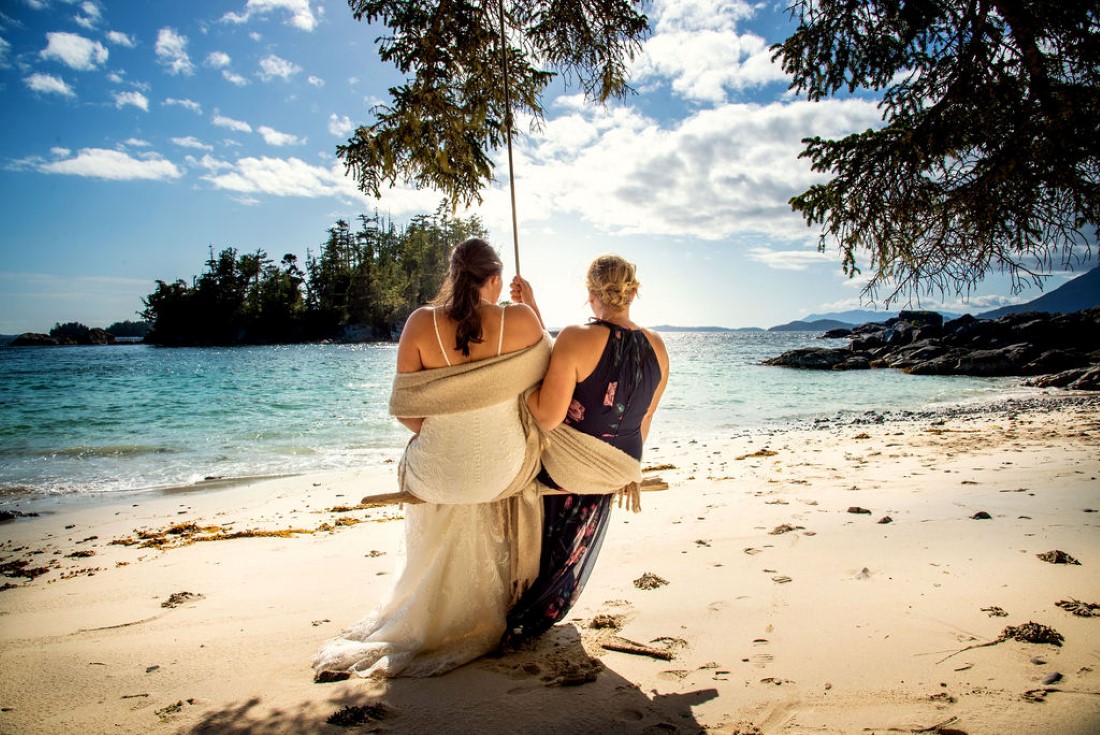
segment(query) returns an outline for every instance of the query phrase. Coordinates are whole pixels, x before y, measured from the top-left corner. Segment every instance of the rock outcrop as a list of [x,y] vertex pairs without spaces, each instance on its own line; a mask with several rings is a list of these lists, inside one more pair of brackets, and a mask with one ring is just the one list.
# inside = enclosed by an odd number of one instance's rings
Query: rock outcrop
[[845,348],[807,348],[789,351],[763,364],[808,369],[845,370],[888,367],[919,375],[1036,376],[1029,384],[1045,387],[1064,387],[1077,390],[1097,390],[1100,386],[1100,306],[1063,315],[1032,312],[1012,314],[991,320],[966,315],[944,323],[938,312],[904,311],[897,317],[882,323],[868,323],[850,330],[830,330],[825,337],[851,339]]

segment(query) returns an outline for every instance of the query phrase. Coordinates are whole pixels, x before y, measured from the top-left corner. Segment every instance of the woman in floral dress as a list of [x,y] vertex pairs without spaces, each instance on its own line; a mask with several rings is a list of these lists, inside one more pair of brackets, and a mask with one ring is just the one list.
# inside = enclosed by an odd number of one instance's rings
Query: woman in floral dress
[[[556,339],[545,379],[527,400],[533,416],[546,431],[563,422],[580,431],[599,438],[639,460],[651,421],[665,387],[669,370],[667,351],[660,337],[651,330],[639,327],[630,317],[630,307],[639,286],[634,265],[620,257],[606,254],[592,262],[587,275],[588,300],[595,318],[588,323],[564,328]],[[545,515],[539,576],[511,611],[503,643],[507,648],[544,632],[566,615],[580,594],[592,570],[608,525],[612,495],[562,494],[543,498]],[[517,276],[510,291],[513,301],[529,305],[538,313],[530,283]],[[539,480],[550,487],[582,493],[584,488],[560,488],[544,470]]]

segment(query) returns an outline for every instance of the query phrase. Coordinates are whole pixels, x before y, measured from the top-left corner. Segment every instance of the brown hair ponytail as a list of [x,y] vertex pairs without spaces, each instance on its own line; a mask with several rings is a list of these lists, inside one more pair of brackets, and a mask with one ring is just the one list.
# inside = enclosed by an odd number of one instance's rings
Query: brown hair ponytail
[[468,358],[470,353],[469,344],[482,342],[483,331],[478,307],[480,303],[480,289],[490,277],[502,274],[503,265],[498,254],[487,242],[479,238],[470,238],[455,247],[450,256],[449,270],[439,293],[433,301],[433,305],[442,306],[449,317],[457,323],[455,348]]

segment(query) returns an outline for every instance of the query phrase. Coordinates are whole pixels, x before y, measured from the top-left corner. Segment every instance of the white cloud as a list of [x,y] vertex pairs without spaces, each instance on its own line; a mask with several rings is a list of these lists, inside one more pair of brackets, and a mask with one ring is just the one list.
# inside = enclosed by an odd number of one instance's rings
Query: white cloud
[[8,54],[10,53],[11,47],[10,43],[0,37],[0,68],[8,68]]
[[247,194],[261,193],[282,196],[324,197],[342,193],[344,189],[343,182],[331,169],[310,165],[297,158],[282,159],[266,157],[245,157],[237,161],[233,169],[226,173],[202,177],[217,188]]
[[159,29],[155,50],[158,61],[173,75],[191,75],[194,71],[194,65],[191,61],[187,52],[188,39],[171,28],[167,27]]
[[144,111],[148,112],[148,100],[142,93],[135,91],[115,93],[113,94],[117,109],[127,105],[138,107]]
[[77,34],[62,32],[51,32],[46,34],[48,41],[48,46],[39,53],[42,58],[57,60],[76,70],[85,71],[93,70],[104,63],[108,57],[108,49],[97,41],[93,41]]
[[39,73],[34,73],[24,79],[24,81],[30,89],[36,92],[44,94],[58,94],[67,97],[75,97],[75,93],[63,79],[49,74]]
[[808,249],[794,250],[776,250],[765,247],[753,247],[748,250],[749,259],[762,263],[775,270],[793,270],[797,271],[806,270],[809,266],[822,263],[836,266],[836,255]]
[[222,77],[234,85],[241,87],[246,86],[250,83],[248,79],[227,69],[222,69]]
[[190,155],[186,157],[187,162],[193,166],[200,166],[211,172],[216,172],[233,168],[233,164],[214,158],[209,155],[205,155],[200,159],[196,159]]
[[296,145],[303,144],[305,140],[290,134],[283,133],[267,126],[259,126],[256,131],[261,134],[267,144],[275,146]]
[[325,83],[324,80],[316,76],[311,75],[307,78],[308,83],[316,87],[324,87]]
[[143,147],[148,147],[151,145],[149,142],[142,139],[130,138],[123,142],[125,146],[136,147],[145,148]]
[[289,61],[281,58],[273,54],[261,59],[260,63],[261,71],[260,75],[265,81],[277,77],[286,80],[297,72],[302,71],[300,67]]
[[204,143],[192,136],[187,136],[185,137],[174,137],[170,139],[172,143],[178,146],[188,148],[207,151],[212,151],[213,147]]
[[750,33],[738,34],[738,23],[755,15],[753,4],[743,1],[715,3],[704,0],[665,0],[654,6],[653,34],[643,45],[643,51],[634,63],[631,78],[642,85],[668,81],[676,93],[688,99],[716,103],[725,101],[728,89],[740,90],[786,79],[779,65],[772,63],[769,45],[761,36]]
[[42,164],[38,167],[42,173],[71,175],[110,180],[160,180],[175,179],[182,176],[182,172],[171,162],[160,158],[136,159],[121,151],[94,148],[80,150],[75,157]]
[[338,137],[349,137],[354,130],[355,126],[348,116],[339,117],[334,113],[329,116],[328,128],[329,132]]
[[197,114],[201,114],[202,110],[201,104],[193,100],[189,99],[166,98],[162,104],[168,106],[179,106],[192,111]]
[[[313,31],[317,24],[317,20],[308,0],[247,0],[243,13],[226,13],[222,20],[226,22],[237,23],[244,23],[250,20],[253,15],[261,15],[281,10],[290,14],[286,24],[308,31]],[[316,13],[321,14],[323,8],[319,5]]]
[[123,84],[125,81],[123,74],[119,72],[111,72],[106,75],[106,79],[111,82],[117,84]]
[[229,66],[231,62],[231,58],[227,53],[220,51],[215,51],[208,54],[205,61],[205,65],[212,68],[224,68]]
[[101,12],[97,5],[91,2],[84,2],[80,4],[80,11],[84,14],[79,14],[74,17],[74,21],[79,25],[89,30],[94,30],[101,19]]
[[67,157],[71,154],[71,150],[67,148],[61,147],[54,147],[49,150],[56,157],[64,158]]
[[114,45],[123,46],[128,48],[132,48],[136,46],[136,42],[133,37],[121,32],[115,31],[109,31],[107,34],[107,40]]
[[43,0],[24,0],[25,4],[31,8],[37,10],[42,10],[48,7],[47,3]]
[[236,131],[248,133],[252,132],[252,128],[248,123],[223,116],[219,112],[215,111],[212,121],[214,125]]
[[[521,210],[529,220],[572,216],[588,222],[600,231],[618,235],[681,236],[716,241],[757,233],[795,244],[816,241],[798,214],[792,212],[787,200],[820,179],[799,156],[802,138],[817,135],[836,137],[882,123],[874,103],[858,100],[782,103],[764,105],[728,104],[698,112],[682,120],[663,125],[631,108],[586,106],[576,97],[558,99],[560,115],[548,119],[542,132],[519,140],[516,149],[517,192]],[[507,174],[503,161],[498,161],[497,174]]]

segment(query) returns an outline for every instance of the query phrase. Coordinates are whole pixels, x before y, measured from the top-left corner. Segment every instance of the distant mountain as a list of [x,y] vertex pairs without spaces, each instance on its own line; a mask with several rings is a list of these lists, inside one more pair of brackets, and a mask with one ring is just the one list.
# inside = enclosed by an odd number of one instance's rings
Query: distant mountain
[[797,320],[786,324],[774,326],[768,329],[769,332],[783,332],[798,331],[821,332],[842,328],[851,328],[856,324],[830,319],[817,319],[812,321]]
[[848,311],[806,315],[801,321],[809,322],[825,320],[832,320],[842,322],[842,326],[856,326],[870,322],[879,323],[898,316],[899,311],[848,310]]
[[1074,312],[1100,305],[1100,266],[1075,278],[1059,287],[1029,302],[1007,306],[979,314],[979,318],[994,319],[1011,313],[1030,312],[1063,313]]
[[683,326],[659,325],[651,328],[658,332],[761,332],[766,330],[757,327],[731,328],[712,326]]

